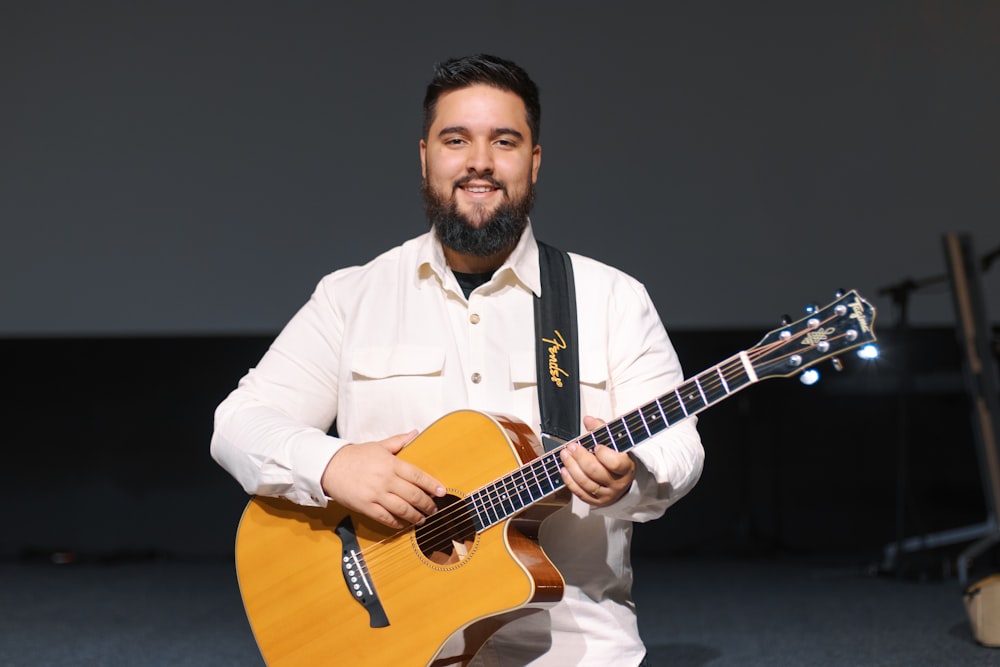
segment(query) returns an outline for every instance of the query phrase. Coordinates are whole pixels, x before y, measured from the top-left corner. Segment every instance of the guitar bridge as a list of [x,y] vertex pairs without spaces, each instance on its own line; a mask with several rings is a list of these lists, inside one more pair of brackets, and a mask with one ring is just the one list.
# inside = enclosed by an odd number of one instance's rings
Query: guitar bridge
[[346,516],[337,527],[336,532],[342,543],[342,550],[341,569],[346,584],[353,598],[365,608],[370,618],[370,627],[374,628],[387,627],[389,622],[376,592],[356,536],[350,516]]

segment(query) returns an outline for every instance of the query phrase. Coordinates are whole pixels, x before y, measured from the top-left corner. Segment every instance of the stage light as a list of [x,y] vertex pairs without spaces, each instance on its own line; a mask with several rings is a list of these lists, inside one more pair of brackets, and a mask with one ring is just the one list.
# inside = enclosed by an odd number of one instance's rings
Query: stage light
[[879,350],[877,346],[873,344],[866,344],[859,349],[857,353],[858,357],[865,360],[873,360],[879,357]]
[[815,369],[809,369],[800,374],[800,382],[805,385],[809,386],[814,384],[819,381],[820,377],[820,373]]

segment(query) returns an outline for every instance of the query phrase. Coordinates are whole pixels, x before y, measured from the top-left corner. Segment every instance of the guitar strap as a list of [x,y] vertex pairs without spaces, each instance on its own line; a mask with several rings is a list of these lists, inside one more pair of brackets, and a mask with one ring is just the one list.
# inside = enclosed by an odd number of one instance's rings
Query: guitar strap
[[579,435],[580,423],[579,358],[575,290],[571,260],[567,253],[538,241],[541,287],[541,296],[534,299],[534,313],[536,336],[536,368],[542,440],[546,452]]

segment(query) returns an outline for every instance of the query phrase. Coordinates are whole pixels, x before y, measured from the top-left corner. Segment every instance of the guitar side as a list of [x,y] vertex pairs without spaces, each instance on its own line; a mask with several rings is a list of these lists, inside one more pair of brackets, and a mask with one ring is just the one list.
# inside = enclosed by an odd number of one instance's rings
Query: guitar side
[[[563,578],[537,545],[537,525],[560,504],[542,503],[513,518],[473,535],[458,533],[445,549],[429,549],[418,528],[398,532],[352,513],[332,502],[325,508],[303,507],[282,499],[256,497],[247,505],[237,534],[236,565],[244,606],[263,658],[270,666],[335,664],[460,666],[468,663],[486,638],[511,619],[543,609],[562,598]],[[531,429],[516,420],[461,410],[436,421],[398,455],[444,482],[453,501],[534,458]],[[368,577],[360,584],[370,584],[387,623],[382,626],[356,598],[362,594],[349,588],[341,568],[344,542],[336,531],[347,522],[356,537]]]

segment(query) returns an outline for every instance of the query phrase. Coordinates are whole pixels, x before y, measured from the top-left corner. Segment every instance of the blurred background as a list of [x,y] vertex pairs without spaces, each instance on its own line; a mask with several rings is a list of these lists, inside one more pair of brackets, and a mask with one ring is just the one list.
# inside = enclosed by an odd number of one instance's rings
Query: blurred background
[[[981,306],[991,335],[1000,316],[1000,271],[989,259],[1000,243],[1000,6],[990,2],[702,3],[506,2],[501,6],[442,3],[39,1],[0,5],[0,402],[4,415],[1,555],[8,558],[228,557],[246,495],[208,456],[213,411],[325,274],[423,232],[418,153],[423,89],[437,60],[485,51],[519,61],[541,86],[543,161],[533,222],[541,239],[618,266],[647,284],[689,375],[753,345],[787,313],[798,319],[807,303],[828,303],[837,288],[857,288],[875,304],[882,356],[874,362],[845,357],[843,373],[824,366],[819,384],[769,380],[705,413],[700,424],[709,457],[702,483],[660,521],[639,528],[636,548],[647,553],[842,553],[883,566],[883,549],[902,538],[980,524],[988,514],[943,237],[956,232],[971,240],[982,283]],[[938,571],[952,556],[937,550],[892,562],[895,570]]]

